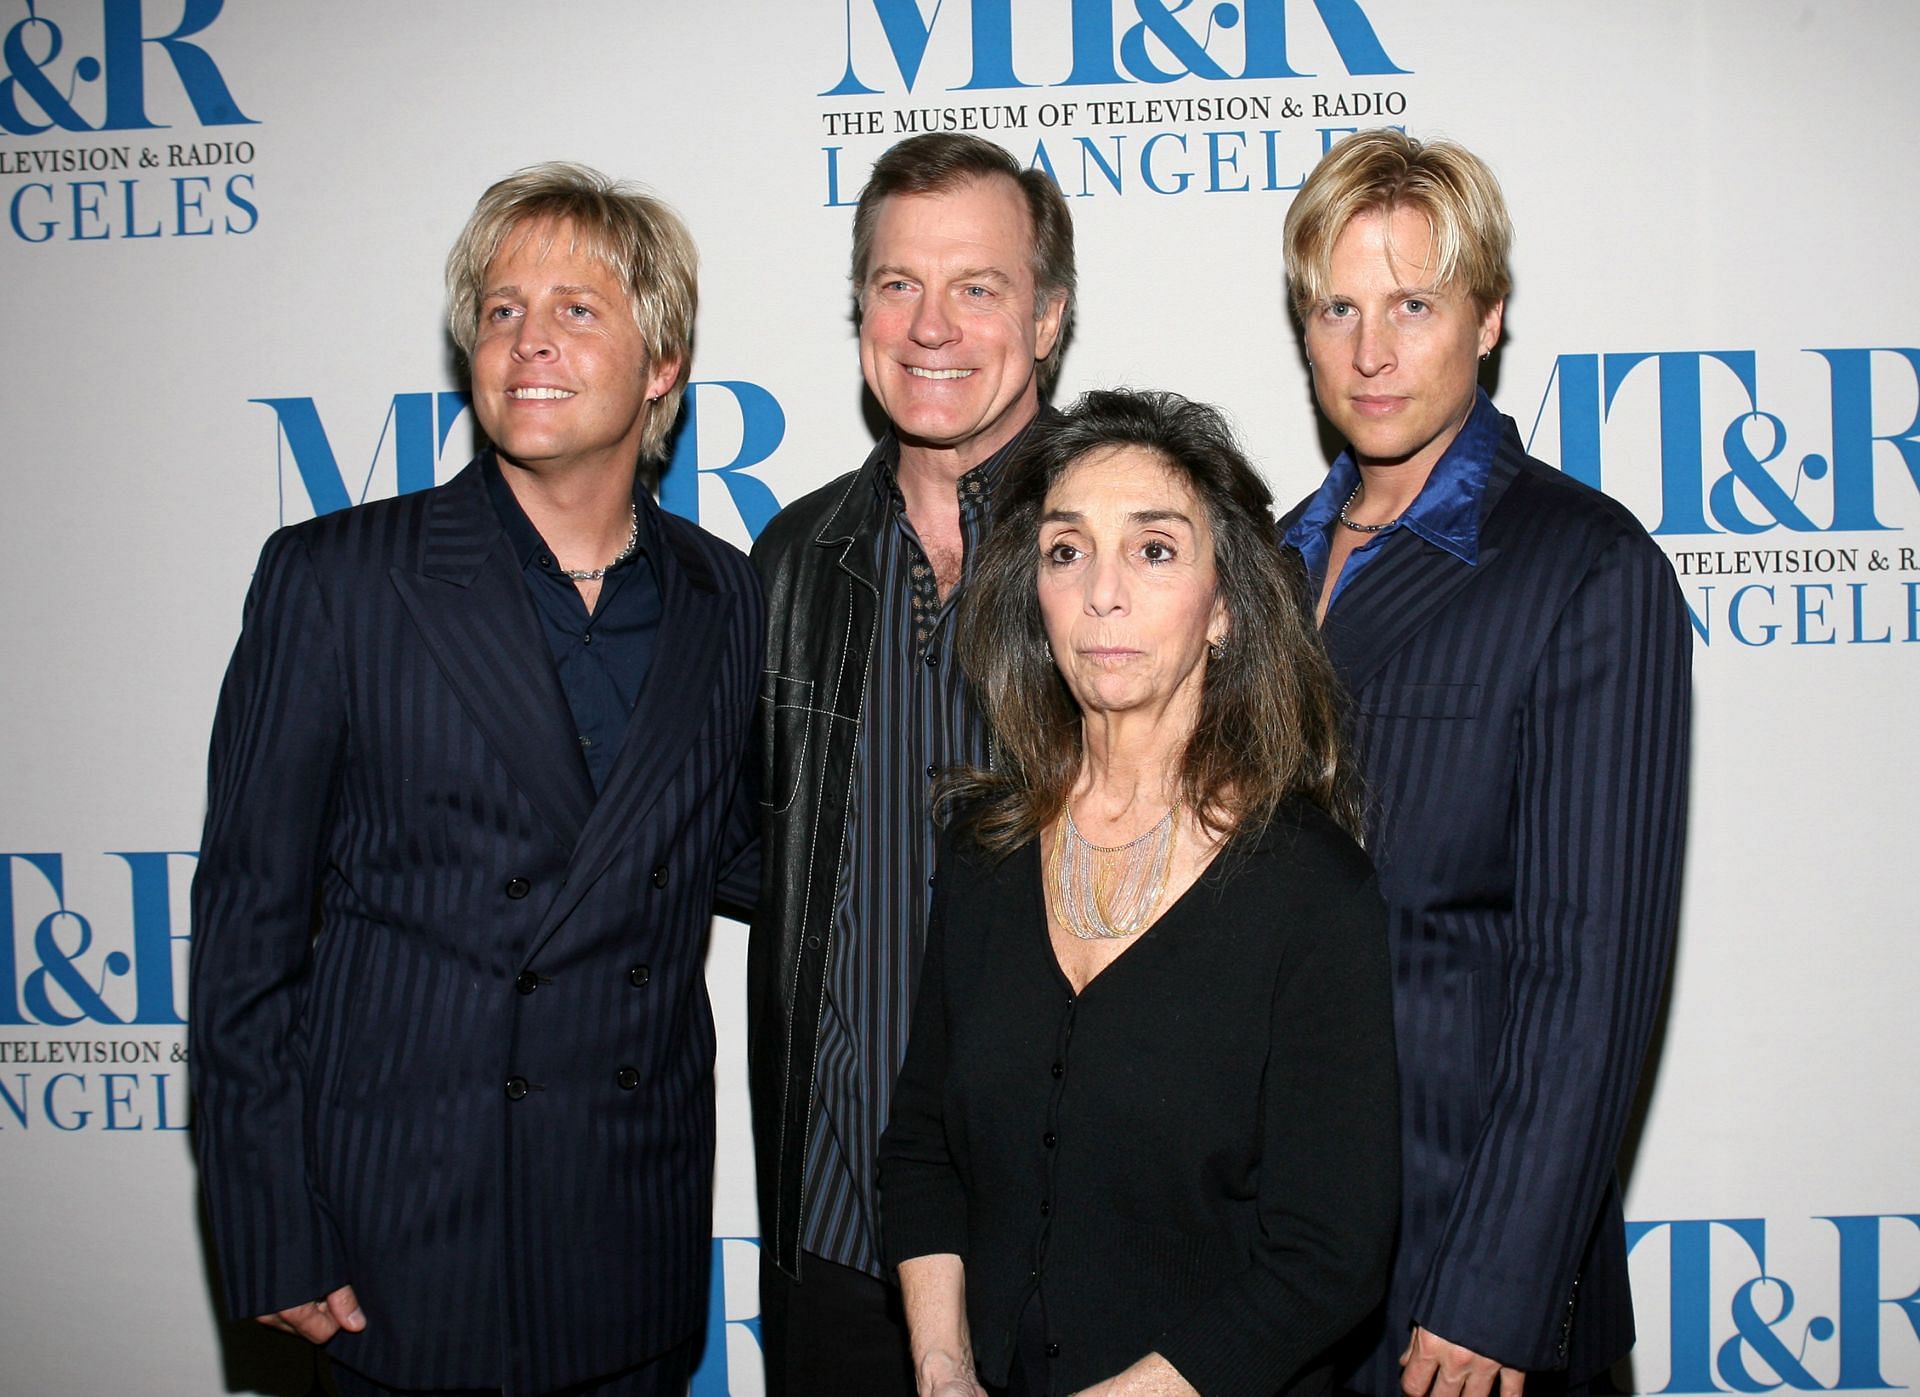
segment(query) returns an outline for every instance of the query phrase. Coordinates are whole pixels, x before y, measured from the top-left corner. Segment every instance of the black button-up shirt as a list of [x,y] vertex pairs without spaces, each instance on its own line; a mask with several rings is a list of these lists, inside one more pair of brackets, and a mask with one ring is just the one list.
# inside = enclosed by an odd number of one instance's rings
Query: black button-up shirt
[[639,541],[635,553],[607,572],[594,610],[589,613],[573,580],[564,575],[553,554],[519,504],[491,452],[482,467],[492,504],[507,534],[541,624],[579,739],[582,755],[596,792],[603,789],[614,763],[651,661],[662,611],[660,587],[651,562],[650,514],[640,503],[641,483],[635,483]]

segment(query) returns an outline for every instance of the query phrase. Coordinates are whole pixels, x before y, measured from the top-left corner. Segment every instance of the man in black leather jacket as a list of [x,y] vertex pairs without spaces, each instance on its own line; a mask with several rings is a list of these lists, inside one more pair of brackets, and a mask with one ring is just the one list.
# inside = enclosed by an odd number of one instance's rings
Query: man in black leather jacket
[[876,1152],[904,1048],[932,875],[931,777],[942,768],[988,761],[987,733],[953,653],[954,607],[989,519],[994,481],[1040,407],[1068,322],[1075,275],[1070,214],[1054,182],[978,137],[937,133],[904,140],[879,159],[856,207],[852,264],[863,375],[891,427],[861,467],[788,506],[762,533],[752,553],[769,595],[769,641],[760,697],[765,881],[748,960],[750,1044],[761,1224],[762,1337],[771,1396],[915,1391],[899,1298],[879,1260]]

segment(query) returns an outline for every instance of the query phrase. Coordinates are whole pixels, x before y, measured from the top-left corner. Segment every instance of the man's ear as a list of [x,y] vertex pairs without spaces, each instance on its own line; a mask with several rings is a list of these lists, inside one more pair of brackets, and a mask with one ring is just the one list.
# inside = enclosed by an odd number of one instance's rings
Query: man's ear
[[1504,298],[1494,302],[1484,313],[1482,317],[1478,347],[1478,355],[1484,359],[1498,344],[1503,324],[1504,306]]
[[1058,291],[1049,298],[1045,309],[1039,319],[1036,333],[1035,360],[1046,360],[1057,345],[1067,306],[1068,292]]
[[679,376],[682,360],[679,355],[652,360],[647,369],[646,399],[650,402],[656,401],[670,391]]

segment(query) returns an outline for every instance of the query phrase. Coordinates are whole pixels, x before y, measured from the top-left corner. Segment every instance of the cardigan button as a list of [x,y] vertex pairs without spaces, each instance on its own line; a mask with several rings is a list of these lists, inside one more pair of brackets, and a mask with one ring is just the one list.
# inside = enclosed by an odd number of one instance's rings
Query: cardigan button
[[1040,1204],[1040,1212],[1043,1217],[1049,1217],[1051,1213],[1051,1202],[1047,1199],[1043,1199]]
[[1046,1347],[1046,1355],[1050,1360],[1059,1357],[1060,1347],[1057,1342],[1049,1342]]
[[1050,1150],[1054,1148],[1057,1142],[1057,1137],[1055,1132],[1049,1131],[1043,1135],[1043,1147]]
[[1053,1078],[1058,1079],[1063,1078],[1065,1070],[1064,1063],[1056,1060],[1051,1066],[1050,1072]]

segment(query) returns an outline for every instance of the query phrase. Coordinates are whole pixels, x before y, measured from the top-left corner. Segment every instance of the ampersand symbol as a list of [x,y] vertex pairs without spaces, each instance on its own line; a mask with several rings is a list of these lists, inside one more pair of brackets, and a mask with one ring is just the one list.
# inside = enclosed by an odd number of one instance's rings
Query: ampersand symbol
[[1283,99],[1281,114],[1283,118],[1296,118],[1304,115],[1304,110],[1295,99],[1289,97]]
[[[1239,23],[1240,11],[1232,4],[1218,4],[1210,11],[1207,37],[1197,41],[1175,17],[1190,6],[1193,0],[1180,0],[1170,7],[1155,0],[1136,0],[1135,8],[1142,20],[1126,31],[1120,45],[1121,62],[1138,80],[1153,83],[1171,82],[1187,74],[1215,80],[1224,79],[1229,75],[1204,47],[1214,27],[1231,28]],[[1148,31],[1185,67],[1175,71],[1165,71],[1153,63],[1146,48]]]
[[187,1050],[184,1043],[176,1042],[171,1045],[169,1061],[175,1063],[182,1063],[187,1061]]
[[[66,1026],[85,1018],[102,1023],[117,1024],[125,1022],[106,1005],[98,987],[89,982],[76,962],[87,953],[93,938],[89,921],[82,915],[64,909],[50,913],[38,923],[34,935],[34,948],[41,965],[24,980],[23,997],[30,1014],[41,1023]],[[104,958],[105,975],[124,976],[132,969],[130,957],[116,950]],[[71,920],[78,928],[78,945],[69,953],[60,946],[56,927],[61,920]],[[48,989],[55,984],[77,1012],[69,1014],[56,1007]]]
[[[17,135],[38,135],[56,125],[70,131],[92,131],[92,127],[83,120],[70,103],[71,89],[64,96],[43,71],[61,52],[63,42],[60,29],[50,21],[31,14],[14,25],[0,44],[0,53],[9,75],[0,82],[0,128]],[[99,78],[102,65],[90,55],[79,60],[74,66],[74,79],[91,83]],[[47,53],[37,58],[28,51],[27,33],[43,29],[47,37]],[[19,98],[23,92],[48,120],[37,124],[22,113]]]
[[[1734,1390],[1745,1393],[1760,1393],[1776,1389],[1784,1383],[1804,1392],[1824,1390],[1772,1328],[1783,1322],[1794,1307],[1794,1291],[1785,1281],[1763,1275],[1746,1282],[1733,1297],[1732,1313],[1737,1333],[1722,1344],[1718,1353],[1719,1374]],[[1770,1321],[1761,1319],[1752,1297],[1755,1289],[1762,1286],[1777,1287],[1780,1297],[1779,1311]],[[1764,1383],[1749,1371],[1743,1350],[1749,1350],[1777,1375],[1778,1380]]]
[[1867,565],[1868,572],[1877,572],[1889,570],[1891,566],[1891,560],[1878,549],[1873,549],[1870,553]]
[[147,169],[158,167],[159,162],[157,154],[151,147],[143,147],[138,161],[140,168]]
[[[1723,435],[1723,453],[1731,471],[1715,482],[1710,492],[1710,506],[1717,521],[1732,532],[1746,534],[1759,533],[1778,523],[1798,531],[1814,531],[1816,526],[1764,467],[1784,450],[1786,438],[1784,423],[1771,413],[1756,411],[1735,417]],[[1763,421],[1771,426],[1773,439],[1765,456],[1756,456],[1746,443],[1745,427],[1751,421]],[[1741,509],[1733,488],[1737,480],[1771,516],[1761,523],[1748,519]],[[1824,468],[1815,469],[1809,461],[1807,471],[1815,480],[1824,474]]]

